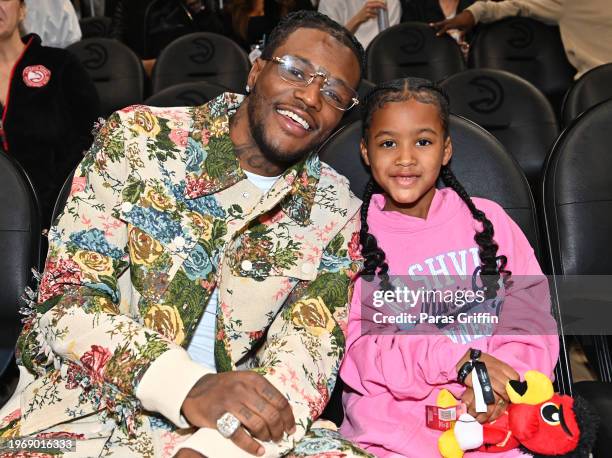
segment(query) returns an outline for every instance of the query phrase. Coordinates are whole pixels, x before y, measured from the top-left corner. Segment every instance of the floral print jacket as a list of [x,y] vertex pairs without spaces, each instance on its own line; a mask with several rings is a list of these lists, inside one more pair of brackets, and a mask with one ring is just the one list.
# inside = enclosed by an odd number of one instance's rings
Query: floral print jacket
[[[102,127],[75,175],[66,208],[49,234],[50,248],[34,314],[29,315],[18,343],[19,362],[38,377],[22,393],[20,435],[30,434],[97,412],[103,419],[112,419],[129,435],[166,421],[169,430],[189,426],[180,414],[181,404],[194,382],[209,371],[192,361],[185,350],[214,288],[219,288],[215,353],[217,371],[248,369],[261,373],[288,397],[298,424],[298,433],[279,444],[266,444],[267,456],[280,455],[291,449],[324,408],[334,384],[344,348],[350,280],[360,267],[358,248],[358,200],[349,190],[348,181],[313,155],[288,169],[265,196],[248,180],[239,166],[229,135],[229,120],[243,99],[240,95],[224,94],[206,105],[193,108],[156,108],[134,105],[112,115]],[[216,430],[198,430],[209,448],[199,450],[207,455],[229,443]]]

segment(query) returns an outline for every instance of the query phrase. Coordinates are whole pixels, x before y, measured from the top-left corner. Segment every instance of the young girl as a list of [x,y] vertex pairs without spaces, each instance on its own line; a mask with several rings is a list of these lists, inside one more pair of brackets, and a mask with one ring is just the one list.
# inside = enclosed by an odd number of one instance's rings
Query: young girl
[[[448,167],[453,152],[448,130],[449,117],[448,100],[438,88],[426,80],[410,78],[387,83],[374,89],[365,102],[361,155],[373,174],[363,196],[361,242],[365,265],[362,277],[355,285],[348,331],[347,351],[340,373],[347,387],[343,399],[346,417],[340,432],[375,455],[382,457],[437,457],[440,431],[426,427],[426,406],[435,405],[440,390],[444,388],[468,405],[468,411],[481,423],[494,420],[505,411],[508,399],[504,388],[508,379],[518,379],[526,370],[535,369],[551,377],[558,355],[558,339],[548,300],[546,283],[531,247],[522,232],[499,205],[485,199],[470,198]],[[374,307],[364,290],[373,286],[363,277],[375,275],[387,290],[393,290],[396,284],[391,274],[417,282],[429,279],[432,285],[441,284],[456,292],[455,279],[477,277],[488,288],[487,297],[500,321],[494,333],[462,332],[460,327],[446,333],[443,325],[435,326],[417,321],[413,330],[422,330],[404,335],[390,324],[371,326]],[[486,413],[476,413],[471,373],[459,384],[458,372],[469,359],[471,349],[481,350],[480,361],[485,363],[495,396]],[[493,455],[499,457],[523,456],[517,449]],[[447,187],[439,190],[435,187],[439,176]],[[467,452],[467,457],[486,456],[478,452]],[[503,307],[498,305],[493,296],[503,297]]]

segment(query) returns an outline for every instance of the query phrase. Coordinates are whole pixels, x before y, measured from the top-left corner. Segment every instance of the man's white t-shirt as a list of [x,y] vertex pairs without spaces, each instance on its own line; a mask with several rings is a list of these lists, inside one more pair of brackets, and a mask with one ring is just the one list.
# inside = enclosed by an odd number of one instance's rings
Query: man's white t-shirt
[[[340,24],[345,25],[356,15],[366,2],[365,0],[321,0],[318,7],[319,12],[326,15]],[[354,35],[364,48],[378,35],[379,31],[377,18],[373,18],[361,24]],[[399,0],[386,0],[389,20],[389,26],[399,24],[401,17],[401,8]]]
[[[202,365],[212,370],[216,370],[214,351],[216,324],[216,316],[219,297],[218,292],[218,288],[215,288],[212,294],[187,350],[192,359]],[[244,171],[248,179],[265,194],[273,185],[280,176],[269,177],[254,174],[250,172]]]

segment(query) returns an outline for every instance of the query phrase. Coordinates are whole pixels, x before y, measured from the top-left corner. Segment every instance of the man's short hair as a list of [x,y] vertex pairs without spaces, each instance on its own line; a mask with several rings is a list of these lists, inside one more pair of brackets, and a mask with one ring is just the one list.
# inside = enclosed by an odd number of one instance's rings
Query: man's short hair
[[365,53],[363,47],[353,34],[344,27],[327,16],[315,11],[305,10],[291,13],[281,19],[281,20],[271,33],[264,49],[262,53],[262,57],[267,59],[272,58],[277,48],[284,44],[288,37],[295,31],[302,28],[308,28],[320,30],[329,34],[352,51],[357,59],[359,64],[362,77],[365,71]]

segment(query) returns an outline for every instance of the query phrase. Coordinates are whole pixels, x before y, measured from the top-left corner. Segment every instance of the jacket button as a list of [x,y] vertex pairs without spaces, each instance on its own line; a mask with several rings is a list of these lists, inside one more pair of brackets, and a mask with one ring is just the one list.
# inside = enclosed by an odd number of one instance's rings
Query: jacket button
[[241,269],[248,272],[248,271],[252,270],[252,262],[248,260],[243,260],[241,264]]
[[312,272],[314,267],[313,264],[309,263],[304,263],[303,265],[302,263],[301,269],[303,273],[308,274]]
[[243,192],[242,195],[243,198],[246,199],[249,197],[249,193],[247,192]]

